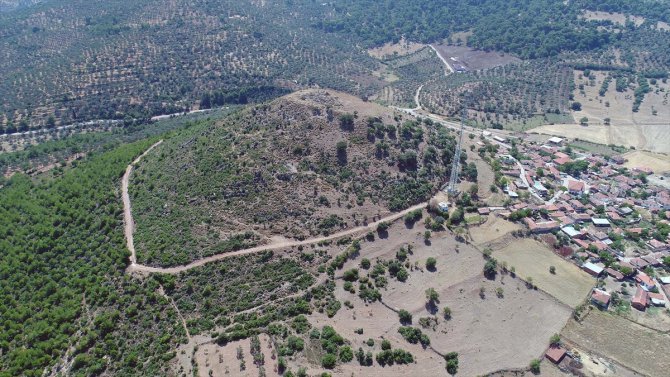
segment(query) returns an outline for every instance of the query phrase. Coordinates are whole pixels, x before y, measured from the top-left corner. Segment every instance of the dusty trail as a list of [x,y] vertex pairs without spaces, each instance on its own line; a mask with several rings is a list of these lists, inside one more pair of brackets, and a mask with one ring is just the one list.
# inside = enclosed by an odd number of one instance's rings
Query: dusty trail
[[297,246],[314,244],[325,241],[333,240],[344,237],[375,231],[380,222],[391,222],[401,218],[408,213],[417,209],[424,209],[428,204],[424,202],[385,217],[377,221],[364,226],[361,226],[341,231],[328,236],[323,236],[300,241],[288,241],[259,246],[227,253],[215,255],[194,261],[186,265],[165,268],[145,266],[133,262],[128,268],[129,273],[136,271],[143,272],[156,273],[177,274],[209,263],[236,256],[252,254],[264,251],[288,248]]
[[447,76],[451,73],[454,73],[454,70],[448,62],[433,45],[429,45],[432,50],[433,48],[433,50],[442,61],[444,64],[446,68],[445,72],[445,76]]
[[134,223],[132,215],[131,206],[128,190],[129,180],[132,169],[140,160],[154,148],[162,143],[162,139],[147,149],[144,153],[136,158],[127,168],[122,178],[122,198],[124,210],[124,233],[126,240],[128,250],[131,252],[130,261],[132,266],[136,264],[136,252],[134,246],[134,241],[133,237],[134,229]]

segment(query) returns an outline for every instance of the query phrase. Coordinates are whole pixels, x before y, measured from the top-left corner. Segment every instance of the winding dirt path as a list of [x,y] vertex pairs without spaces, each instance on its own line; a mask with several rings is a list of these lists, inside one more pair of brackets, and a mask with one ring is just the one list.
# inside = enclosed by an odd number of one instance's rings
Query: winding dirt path
[[137,260],[133,237],[134,229],[134,223],[132,215],[131,206],[128,190],[129,180],[133,167],[146,155],[153,149],[162,143],[162,139],[150,147],[141,155],[136,158],[127,168],[122,178],[122,183],[121,187],[122,193],[122,198],[124,210],[124,233],[126,240],[127,247],[131,254],[130,258],[131,266],[136,265]]
[[126,270],[129,272],[163,273],[170,274],[177,274],[209,263],[236,256],[258,253],[264,251],[288,248],[298,246],[315,244],[321,242],[364,233],[375,230],[380,223],[385,222],[391,222],[403,217],[410,212],[418,209],[422,209],[427,206],[427,202],[421,203],[401,211],[382,218],[375,222],[366,225],[348,229],[327,236],[323,236],[300,241],[283,241],[236,251],[211,256],[194,261],[188,264],[179,266],[162,268],[142,265],[137,263],[137,259],[133,236],[135,227],[132,215],[131,204],[128,189],[130,176],[135,165],[148,153],[164,141],[160,140],[149,148],[141,155],[134,160],[127,168],[121,182],[122,198],[124,210],[124,233],[126,240],[127,248],[131,251],[130,260],[130,264]]

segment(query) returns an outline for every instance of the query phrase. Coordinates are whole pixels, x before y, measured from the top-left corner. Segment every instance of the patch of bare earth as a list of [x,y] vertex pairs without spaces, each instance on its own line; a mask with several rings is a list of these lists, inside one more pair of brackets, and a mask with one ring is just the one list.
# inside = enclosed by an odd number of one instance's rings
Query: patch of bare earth
[[378,59],[383,59],[401,56],[408,55],[417,51],[425,47],[426,45],[418,43],[410,42],[402,38],[399,42],[395,43],[387,43],[382,46],[370,49],[367,50],[369,55]]
[[667,356],[667,351],[670,347],[670,336],[644,327],[616,315],[593,309],[579,322],[571,319],[562,333],[562,337],[572,344],[597,356],[611,359],[620,364],[640,373],[651,376],[665,376],[670,368],[670,360]]
[[621,26],[625,25],[626,21],[629,20],[633,22],[637,28],[645,21],[644,17],[632,15],[628,16],[628,17],[622,13],[615,12],[593,11],[584,11],[581,16],[581,18],[591,21],[609,21],[613,23]]
[[624,166],[630,169],[642,167],[647,167],[652,169],[654,173],[663,173],[670,172],[670,157],[666,155],[656,154],[643,151],[633,151],[622,155],[626,160]]
[[[268,376],[277,375],[277,360],[270,337],[264,333],[259,336],[264,363],[258,365],[254,363],[254,358],[251,352],[251,340],[247,339],[231,342],[223,346],[212,343],[199,346],[195,354],[195,361],[198,371],[197,376],[200,377],[238,376],[243,377],[255,377],[259,375],[259,371],[262,366]],[[238,357],[240,347],[242,358]]]
[[[570,309],[542,291],[527,289],[522,280],[499,274],[493,281],[485,278],[482,273],[484,259],[481,253],[471,246],[457,242],[449,232],[434,233],[429,243],[424,243],[422,235],[425,227],[418,224],[412,229],[408,229],[400,222],[390,228],[388,238],[363,243],[358,257],[345,263],[344,268],[336,273],[336,278],[349,268],[358,268],[361,258],[368,258],[374,264],[377,259],[392,260],[401,246],[412,245],[412,252],[408,257],[409,277],[405,283],[390,277],[388,286],[381,291],[383,303],[378,302],[366,304],[356,295],[344,290],[342,279],[337,279],[336,298],[342,302],[350,301],[354,308],[343,306],[333,318],[328,318],[325,314],[315,313],[309,316],[310,323],[319,328],[325,325],[332,325],[337,332],[350,341],[354,351],[360,347],[366,352],[379,353],[381,338],[388,339],[394,348],[402,348],[412,353],[416,360],[415,364],[380,367],[375,363],[373,367],[361,367],[356,361],[338,366],[332,375],[345,376],[446,376],[445,361],[440,355],[452,351],[459,352],[459,376],[481,375],[503,369],[526,368],[531,359],[541,357],[551,335],[563,327],[571,313]],[[435,326],[421,329],[431,339],[431,348],[407,343],[398,332],[400,325],[397,312],[400,308],[413,314],[413,326],[421,328],[418,322],[420,317],[432,317],[438,322]],[[313,351],[289,362],[293,369],[311,362],[308,372],[313,374],[325,371],[318,366],[319,352]],[[441,296],[436,311],[426,304],[425,289],[433,287]],[[437,259],[436,271],[426,271],[425,262],[429,256]],[[440,312],[445,305],[451,308],[453,317],[447,321]],[[364,343],[371,337],[376,343],[371,347]],[[364,329],[362,334],[357,334],[356,329]],[[483,286],[484,292],[483,299],[480,293]],[[501,288],[500,297],[496,291]]]
[[465,46],[460,46],[440,44],[434,46],[445,59],[453,66],[453,63],[459,63],[468,70],[477,70],[486,69],[513,63],[521,62],[521,60],[513,56],[497,52],[489,52],[480,50],[476,50]]
[[514,231],[522,229],[522,227],[512,222],[506,220],[494,215],[489,215],[484,223],[478,226],[469,228],[470,235],[474,243],[478,245],[482,245],[503,237]]

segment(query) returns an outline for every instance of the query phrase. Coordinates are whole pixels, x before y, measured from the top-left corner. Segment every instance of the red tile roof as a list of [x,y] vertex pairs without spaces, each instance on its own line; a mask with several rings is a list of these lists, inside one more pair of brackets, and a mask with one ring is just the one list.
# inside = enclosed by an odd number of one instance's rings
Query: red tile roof
[[556,364],[560,363],[560,362],[566,354],[566,350],[559,346],[558,347],[554,346],[553,346],[546,351],[545,356],[551,361]]
[[580,192],[584,191],[585,186],[584,182],[579,181],[575,181],[569,180],[568,183],[568,190],[572,192]]

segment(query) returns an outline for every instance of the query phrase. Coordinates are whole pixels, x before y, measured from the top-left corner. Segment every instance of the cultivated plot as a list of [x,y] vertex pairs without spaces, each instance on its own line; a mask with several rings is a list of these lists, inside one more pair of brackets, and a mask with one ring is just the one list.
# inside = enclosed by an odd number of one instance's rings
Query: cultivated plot
[[[544,245],[532,239],[519,239],[500,250],[494,250],[493,256],[501,262],[506,262],[509,267],[515,267],[516,274],[525,279],[532,278],[531,282],[561,302],[573,308],[582,303],[595,283],[595,279],[570,262],[566,261],[555,254]],[[555,273],[549,272],[552,265],[555,269]]]

